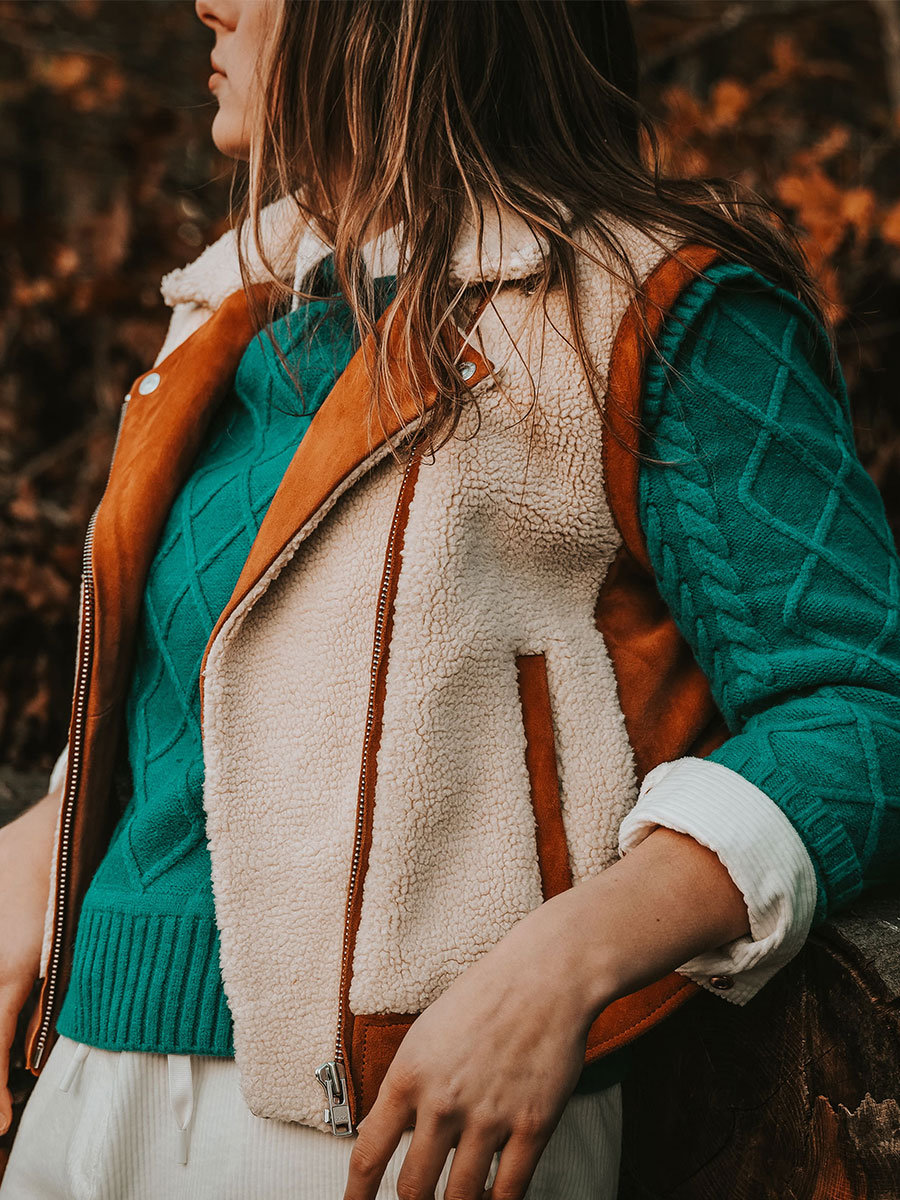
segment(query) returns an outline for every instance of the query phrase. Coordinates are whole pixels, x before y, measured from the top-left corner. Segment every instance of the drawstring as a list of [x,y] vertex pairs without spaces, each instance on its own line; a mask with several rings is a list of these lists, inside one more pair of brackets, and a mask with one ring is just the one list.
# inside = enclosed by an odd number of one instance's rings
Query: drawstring
[[178,1136],[176,1144],[176,1162],[185,1165],[188,1160],[189,1128],[193,1110],[193,1087],[190,1055],[167,1054],[167,1061],[169,1101],[175,1120]]
[[89,1045],[82,1043],[76,1043],[75,1049],[62,1079],[59,1084],[59,1091],[68,1092],[79,1074],[90,1049]]
[[[189,1130],[193,1111],[193,1081],[190,1055],[167,1054],[168,1093],[170,1106],[175,1119],[177,1136],[176,1145],[176,1162],[185,1165],[188,1160]],[[92,1047],[84,1043],[77,1043],[59,1085],[59,1091],[68,1092],[78,1077]]]

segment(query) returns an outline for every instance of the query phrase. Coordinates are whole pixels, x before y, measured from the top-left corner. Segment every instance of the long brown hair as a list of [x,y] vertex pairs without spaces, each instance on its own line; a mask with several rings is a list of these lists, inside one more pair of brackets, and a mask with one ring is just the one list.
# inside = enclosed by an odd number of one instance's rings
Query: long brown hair
[[372,366],[374,419],[398,405],[386,352],[388,325],[378,337],[373,318],[374,290],[359,249],[376,231],[378,218],[400,223],[400,264],[393,318],[403,315],[398,348],[407,381],[421,380],[422,356],[439,397],[421,423],[434,448],[454,431],[466,397],[447,332],[484,297],[447,277],[451,251],[464,216],[481,232],[485,204],[512,209],[548,244],[541,274],[530,283],[540,304],[550,288],[563,288],[571,334],[595,400],[599,377],[586,346],[576,297],[575,266],[584,232],[609,253],[604,265],[636,293],[640,283],[611,226],[620,218],[658,242],[665,231],[717,247],[731,259],[748,264],[789,290],[808,306],[827,331],[832,370],[836,362],[832,327],[796,236],[761,197],[729,179],[665,179],[660,172],[658,139],[651,119],[639,102],[637,52],[626,0],[285,0],[271,52],[260,126],[252,140],[247,194],[238,223],[247,225],[266,263],[259,227],[259,211],[269,200],[288,195],[298,203],[298,229],[309,219],[334,247],[335,276],[363,338],[375,332]]

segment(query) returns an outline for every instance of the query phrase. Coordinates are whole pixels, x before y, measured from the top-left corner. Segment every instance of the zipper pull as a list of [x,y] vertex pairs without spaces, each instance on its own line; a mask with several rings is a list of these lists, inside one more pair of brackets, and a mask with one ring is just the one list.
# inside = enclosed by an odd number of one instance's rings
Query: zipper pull
[[342,1063],[337,1061],[323,1063],[314,1074],[325,1091],[326,1097],[326,1107],[323,1114],[324,1120],[330,1127],[333,1134],[339,1137],[351,1136],[354,1132],[349,1104],[347,1100],[347,1084],[345,1071]]

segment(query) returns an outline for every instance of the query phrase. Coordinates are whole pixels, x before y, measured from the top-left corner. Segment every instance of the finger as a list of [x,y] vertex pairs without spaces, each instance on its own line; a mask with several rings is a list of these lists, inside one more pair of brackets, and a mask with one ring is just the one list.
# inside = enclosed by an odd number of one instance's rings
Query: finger
[[491,1200],[520,1200],[524,1197],[541,1155],[549,1139],[551,1130],[540,1132],[514,1133],[501,1151],[500,1161],[493,1184],[489,1193]]
[[436,1188],[448,1156],[459,1136],[458,1126],[445,1119],[433,1118],[424,1121],[417,1118],[414,1134],[397,1179],[397,1195],[403,1200],[433,1200]]
[[488,1179],[495,1155],[503,1140],[498,1131],[470,1130],[463,1133],[454,1154],[446,1188],[446,1196],[459,1200],[481,1200],[485,1193]]
[[390,1093],[382,1094],[385,1088],[382,1084],[382,1090],[368,1115],[360,1125],[354,1148],[351,1154],[344,1200],[374,1200],[388,1163],[397,1147],[403,1132],[413,1122],[413,1112],[400,1098]]

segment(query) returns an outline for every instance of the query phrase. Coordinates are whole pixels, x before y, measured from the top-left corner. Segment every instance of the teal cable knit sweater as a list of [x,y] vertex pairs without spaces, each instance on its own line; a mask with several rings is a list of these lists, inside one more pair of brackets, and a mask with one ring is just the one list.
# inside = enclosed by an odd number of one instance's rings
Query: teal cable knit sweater
[[[900,847],[896,778],[900,777],[900,568],[877,491],[855,456],[844,384],[830,390],[815,324],[804,306],[748,268],[721,263],[686,290],[664,328],[661,348],[670,370],[657,359],[649,367],[644,390],[646,451],[668,463],[641,466],[640,510],[658,585],[708,677],[733,734],[711,757],[755,783],[785,811],[809,850],[819,884],[818,918],[888,873]],[[231,1024],[219,974],[218,945],[202,810],[203,771],[197,679],[202,652],[290,456],[355,345],[346,307],[338,302],[311,344],[305,336],[317,306],[295,313],[275,330],[306,385],[302,416],[290,383],[264,339],[254,340],[238,368],[234,397],[173,508],[149,578],[128,710],[128,744],[135,791],[85,899],[78,930],[72,979],[58,1023],[61,1034],[110,1049],[232,1055]],[[616,1070],[610,1062],[601,1082],[611,1082]]]
[[856,455],[844,378],[830,389],[825,337],[806,307],[755,272],[736,264],[721,264],[709,271],[717,286],[698,280],[683,295],[677,311],[684,325],[668,322],[661,350],[672,367],[651,363],[645,389],[646,451],[672,465],[643,467],[640,480],[642,522],[659,588],[707,676],[733,735],[709,757],[739,773],[776,801],[798,831],[812,860],[819,888],[814,922],[853,899],[865,887],[896,878],[900,841],[900,565],[880,496]]

